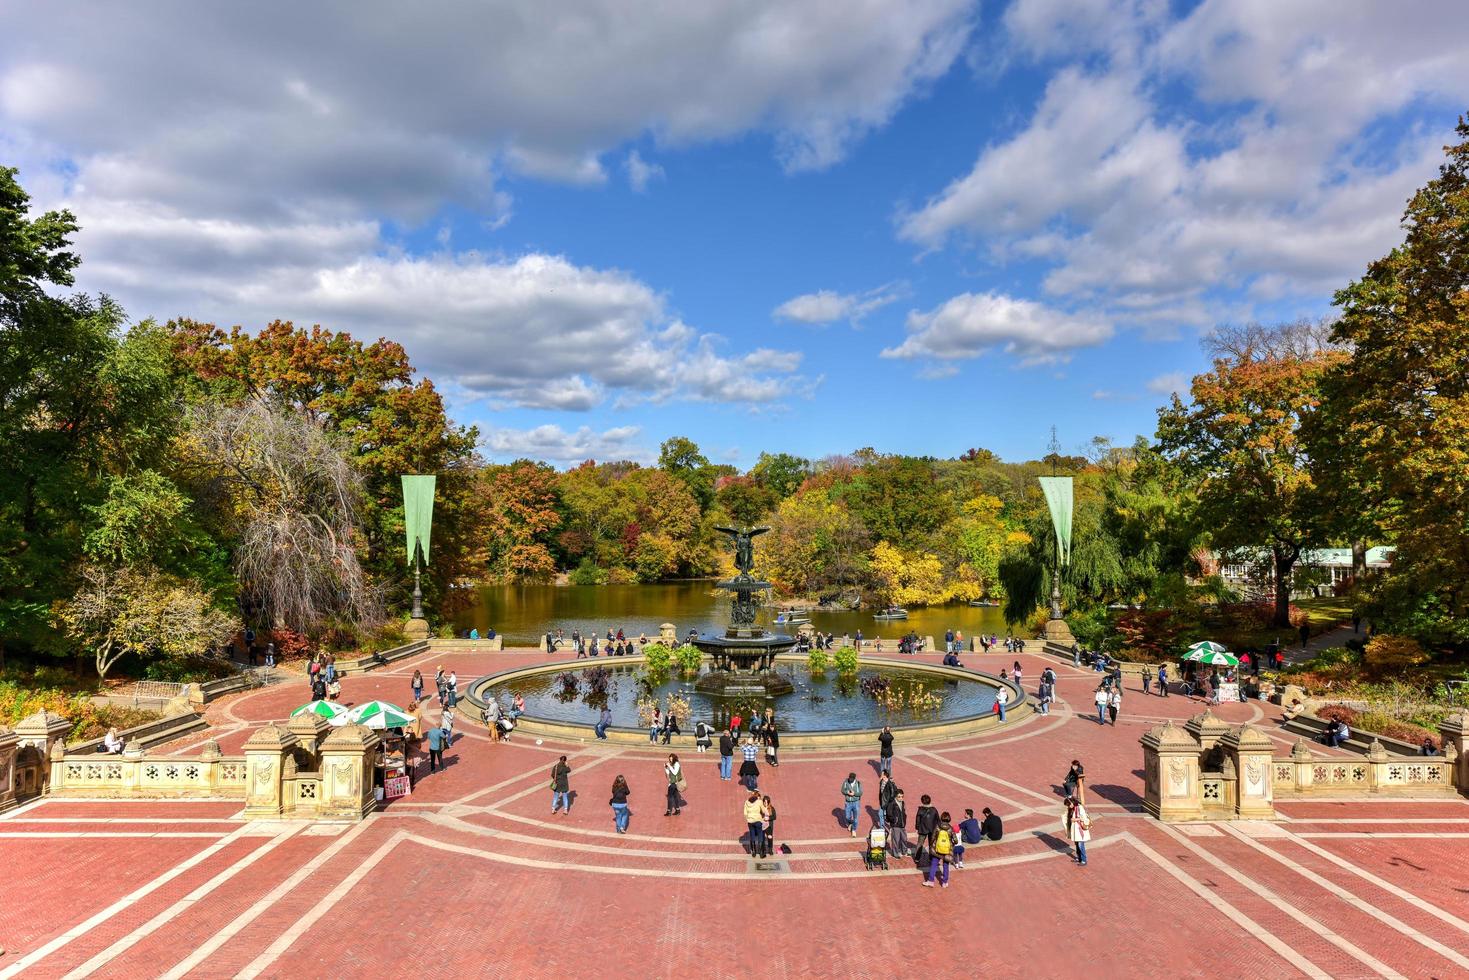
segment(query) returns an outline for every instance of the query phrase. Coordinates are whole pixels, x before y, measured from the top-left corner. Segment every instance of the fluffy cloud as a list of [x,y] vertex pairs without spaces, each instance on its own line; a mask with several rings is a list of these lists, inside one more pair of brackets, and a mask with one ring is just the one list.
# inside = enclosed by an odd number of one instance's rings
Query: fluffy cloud
[[589,459],[607,460],[628,460],[650,464],[655,458],[655,452],[635,442],[641,431],[638,426],[623,426],[597,432],[585,426],[569,432],[554,424],[548,424],[529,429],[490,428],[481,436],[481,446],[492,459],[501,462],[525,458],[573,465]]
[[1190,377],[1183,372],[1169,372],[1150,379],[1146,384],[1147,390],[1155,394],[1166,396],[1176,393],[1188,391],[1191,383]]
[[797,296],[783,303],[772,312],[777,319],[812,325],[825,325],[841,320],[857,323],[866,315],[897,300],[901,295],[896,288],[891,285],[860,293],[840,293],[824,290]]
[[625,168],[630,187],[637,193],[645,193],[650,182],[656,179],[661,179],[666,175],[661,165],[644,160],[639,152],[635,149],[629,152],[625,162]]
[[1469,83],[1469,10],[1452,1],[1420,4],[1409,18],[1393,5],[1206,0],[1175,22],[1157,0],[1113,0],[1080,7],[1051,0],[1017,0],[1002,19],[1016,50],[1028,53],[1053,72],[1032,117],[1015,135],[983,148],[971,170],[898,219],[899,236],[929,249],[961,236],[1001,259],[1040,260],[1048,294],[1095,303],[1116,320],[1145,325],[1210,322],[1250,311],[1222,307],[1239,289],[1253,301],[1319,296],[1395,243],[1402,203],[1434,170],[1448,125],[1425,132],[1394,116],[1411,105],[1445,105],[1445,125]]
[[1113,334],[1111,325],[1094,316],[1066,313],[1032,301],[994,293],[966,293],[954,297],[929,312],[912,311],[907,318],[908,335],[901,345],[881,351],[884,358],[918,358],[950,361],[973,358],[996,348],[1015,355],[1026,365],[1064,361],[1074,349],[1101,344]]

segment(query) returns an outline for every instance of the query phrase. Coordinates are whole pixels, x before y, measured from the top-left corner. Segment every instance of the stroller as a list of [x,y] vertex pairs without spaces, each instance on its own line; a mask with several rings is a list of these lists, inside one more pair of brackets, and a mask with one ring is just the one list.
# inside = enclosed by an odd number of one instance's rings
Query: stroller
[[887,834],[885,829],[881,827],[873,827],[868,836],[867,847],[864,853],[864,860],[867,870],[874,870],[878,868],[888,870],[887,845]]

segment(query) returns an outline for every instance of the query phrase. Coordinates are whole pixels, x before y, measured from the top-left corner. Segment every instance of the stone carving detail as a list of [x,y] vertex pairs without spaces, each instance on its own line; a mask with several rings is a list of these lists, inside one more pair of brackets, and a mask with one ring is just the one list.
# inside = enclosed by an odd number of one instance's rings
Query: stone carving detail
[[68,764],[65,768],[65,775],[67,780],[79,780],[82,778],[83,768],[80,764]]
[[1366,767],[1362,765],[1358,765],[1353,768],[1351,776],[1353,782],[1358,783],[1365,782],[1367,777],[1367,771]]
[[190,781],[198,781],[200,769],[197,765],[188,765],[185,770],[185,776]]
[[1288,784],[1292,782],[1294,777],[1294,767],[1290,765],[1276,765],[1274,768],[1274,782]]
[[309,782],[303,781],[298,784],[300,799],[306,799],[315,800],[317,795],[317,785],[313,782]]
[[260,761],[254,766],[253,775],[253,784],[251,790],[251,795],[268,795],[271,791],[270,783],[273,773],[273,763],[269,761]]
[[85,779],[93,781],[100,781],[102,777],[102,767],[98,764],[86,764]]
[[1188,769],[1186,763],[1176,759],[1169,762],[1169,796],[1182,796],[1188,793]]
[[154,765],[148,765],[145,769],[145,775],[147,779],[156,781],[159,777],[160,773],[158,766]]
[[1221,800],[1221,784],[1215,781],[1205,781],[1203,784],[1203,799],[1217,802]]
[[1257,795],[1263,792],[1263,785],[1264,767],[1258,760],[1251,760],[1245,764],[1246,780],[1250,795]]
[[245,779],[244,767],[237,763],[221,763],[221,777],[224,782],[239,782]]
[[175,765],[170,765],[166,767],[165,772],[166,777],[171,781],[176,781],[179,776],[179,768]]
[[120,781],[122,778],[122,765],[117,763],[113,763],[106,766],[105,778],[110,781]]

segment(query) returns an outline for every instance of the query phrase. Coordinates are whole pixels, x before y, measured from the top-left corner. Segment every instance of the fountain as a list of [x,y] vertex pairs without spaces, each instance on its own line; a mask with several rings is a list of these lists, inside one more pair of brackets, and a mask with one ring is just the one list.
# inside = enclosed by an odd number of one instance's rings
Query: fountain
[[772,584],[753,578],[753,538],[769,531],[770,527],[739,528],[719,526],[715,529],[731,536],[735,546],[735,563],[738,574],[732,579],[717,583],[718,587],[732,592],[730,625],[721,634],[701,633],[691,643],[712,660],[712,669],[699,677],[695,686],[701,693],[718,697],[772,697],[791,692],[795,687],[789,678],[774,671],[774,657],[795,647],[796,639],[788,635],[770,632],[756,624],[755,592],[771,589]]

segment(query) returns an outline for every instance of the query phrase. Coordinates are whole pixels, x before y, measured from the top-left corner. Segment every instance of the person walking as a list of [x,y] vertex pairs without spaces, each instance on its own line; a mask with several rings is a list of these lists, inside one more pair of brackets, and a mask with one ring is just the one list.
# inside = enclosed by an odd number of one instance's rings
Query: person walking
[[1097,712],[1099,724],[1106,725],[1106,714],[1109,698],[1107,690],[1105,685],[1099,685],[1094,692],[1094,701]]
[[892,770],[894,737],[889,726],[884,726],[878,738],[880,744],[879,761],[879,772],[891,776]]
[[936,879],[943,888],[948,888],[951,863],[955,846],[955,834],[952,826],[950,814],[946,811],[940,815],[938,825],[935,831],[930,868],[925,875],[925,885],[931,887]]
[[1040,684],[1038,689],[1037,698],[1040,714],[1045,715],[1049,714],[1050,706],[1054,699],[1054,690],[1051,682],[1043,679]]
[[265,658],[265,664],[267,668],[274,668],[276,659],[276,648],[273,640],[266,643]]
[[444,742],[442,729],[437,727],[430,727],[426,733],[431,774],[443,766],[443,752]]
[[766,762],[772,767],[778,767],[779,734],[774,718],[769,718],[766,722],[762,730],[766,748]]
[[927,873],[932,854],[933,838],[939,822],[939,812],[933,805],[929,795],[924,794],[920,796],[920,805],[914,815],[915,852],[918,866]]
[[761,795],[752,789],[743,807],[744,818],[747,824],[750,853],[752,857],[758,857],[763,853],[764,821],[763,801]]
[[1309,621],[1303,621],[1299,629],[1302,650],[1307,648],[1310,635],[1310,630]]
[[443,735],[445,747],[452,745],[455,717],[453,708],[446,708],[442,710],[441,721],[441,728]]
[[618,774],[613,782],[609,803],[614,813],[614,829],[619,834],[625,834],[628,824],[628,797],[630,793],[629,787],[623,775]]
[[1119,683],[1113,687],[1108,697],[1107,710],[1111,725],[1115,727],[1122,700],[1122,695],[1121,684]]
[[755,791],[758,786],[759,769],[757,763],[758,749],[752,738],[747,737],[741,747],[742,761],[739,773],[742,782],[749,791]]
[[[448,700],[448,706],[453,707],[457,706],[458,697],[457,686],[457,672],[451,668],[447,676],[446,681]],[[335,667],[333,662],[330,669],[334,672]]]
[[858,817],[863,790],[855,772],[849,772],[847,779],[841,784],[841,791],[844,802],[844,821],[849,828],[851,836],[856,837]]
[[1160,664],[1157,673],[1157,682],[1160,695],[1165,698],[1169,697],[1168,678],[1168,669],[1167,664]]
[[567,762],[567,757],[563,754],[553,768],[551,775],[551,787],[553,794],[553,807],[551,812],[553,815],[563,808],[565,813],[569,814],[570,805],[569,792],[569,777],[571,770]]
[[907,819],[904,795],[902,789],[895,789],[893,799],[884,810],[884,824],[889,836],[889,848],[895,857],[905,857],[908,851]]
[[1143,669],[1141,678],[1142,684],[1142,693],[1146,695],[1150,694],[1151,678],[1151,673],[1145,668]]
[[411,685],[413,695],[413,699],[415,706],[422,700],[424,684],[424,680],[421,671],[416,668],[412,676]]
[[677,754],[670,754],[664,769],[668,784],[666,793],[668,806],[665,815],[679,815],[681,811],[681,793],[685,790],[687,785],[681,770],[681,766]]
[[441,707],[445,706],[447,702],[447,682],[443,666],[439,664],[436,668],[434,679],[437,697]]
[[999,720],[1003,724],[1006,720],[1007,706],[1011,696],[1008,686],[1001,686],[996,693],[996,704]]
[[1081,866],[1087,866],[1086,843],[1091,840],[1089,816],[1083,803],[1074,797],[1068,797],[1066,803],[1066,827],[1069,837],[1075,848],[1074,860]]
[[719,763],[720,779],[726,781],[732,779],[732,773],[734,746],[734,738],[731,730],[720,733],[719,744],[719,753],[720,759]]
[[1017,660],[1013,662],[1012,677],[1017,687],[1023,687],[1023,671],[1022,664]]
[[599,714],[599,718],[595,728],[596,737],[600,740],[607,740],[607,730],[610,726],[612,719],[610,708],[604,705]]

